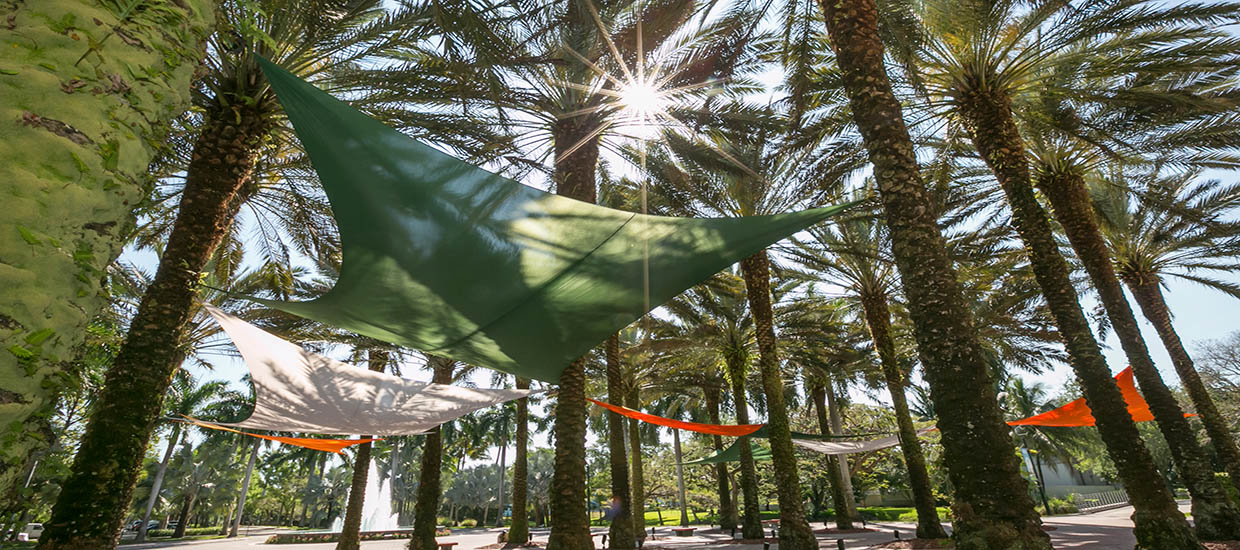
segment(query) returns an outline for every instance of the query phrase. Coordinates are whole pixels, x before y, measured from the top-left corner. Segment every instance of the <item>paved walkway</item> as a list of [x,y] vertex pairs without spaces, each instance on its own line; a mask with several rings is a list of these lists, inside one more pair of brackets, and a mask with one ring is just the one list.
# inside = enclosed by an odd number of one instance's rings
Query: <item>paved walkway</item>
[[[1057,550],[1131,550],[1135,544],[1130,517],[1133,511],[1130,506],[1097,513],[1050,517],[1043,520]],[[669,526],[656,529],[656,539],[647,539],[644,547],[648,550],[762,550],[761,544],[728,544],[729,534],[713,530],[700,530],[692,537],[674,537]],[[140,545],[126,545],[121,548],[134,550],[193,546],[195,550],[255,550],[261,548],[269,550],[329,550],[335,546],[328,544],[286,544],[275,546],[264,545],[266,534],[261,536],[195,541],[144,543]],[[913,536],[915,525],[909,523],[886,522],[868,524],[873,531],[860,533],[840,534],[818,533],[818,539],[822,550],[837,550],[837,540],[843,540],[847,550],[864,550],[873,545],[894,540],[894,531],[899,531],[902,539]],[[454,535],[440,539],[459,543],[456,550],[472,550],[495,543],[500,529],[454,529]],[[407,540],[363,541],[363,550],[404,550]],[[548,533],[546,529],[533,529],[535,541],[545,541]],[[1181,509],[1188,512],[1187,502],[1181,504]],[[814,524],[816,530],[822,530],[822,523]],[[605,529],[595,528],[594,532],[605,533]],[[772,544],[771,549],[777,550],[778,544]]]

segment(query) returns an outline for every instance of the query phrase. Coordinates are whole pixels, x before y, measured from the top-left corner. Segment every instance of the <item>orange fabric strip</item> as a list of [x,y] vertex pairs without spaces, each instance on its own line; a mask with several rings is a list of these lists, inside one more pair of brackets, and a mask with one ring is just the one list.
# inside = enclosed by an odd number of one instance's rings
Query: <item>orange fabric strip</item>
[[344,448],[354,445],[383,440],[380,438],[358,439],[335,439],[301,438],[277,436],[270,436],[246,432],[197,420],[187,417],[188,421],[198,426],[206,428],[237,433],[248,436],[316,450],[341,454]]
[[716,435],[737,437],[751,434],[761,428],[762,424],[730,425],[719,425],[680,421],[643,413],[638,411],[589,398],[586,399],[592,403],[627,417],[658,425],[696,432]]
[[[1080,398],[1053,410],[1019,420],[1008,422],[1011,426],[1026,425],[1056,427],[1070,427],[1095,426],[1095,420],[1084,398]],[[1115,377],[1127,406],[1127,410],[1135,422],[1145,422],[1155,420],[1147,403],[1137,390],[1132,370],[1129,366]],[[1197,416],[1193,414],[1185,414],[1185,417]]]

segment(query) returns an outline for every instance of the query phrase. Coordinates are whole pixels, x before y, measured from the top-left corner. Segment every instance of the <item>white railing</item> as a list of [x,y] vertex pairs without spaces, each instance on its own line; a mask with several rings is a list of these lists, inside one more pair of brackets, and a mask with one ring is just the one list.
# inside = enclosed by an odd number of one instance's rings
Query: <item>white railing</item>
[[1119,490],[1087,494],[1074,494],[1073,499],[1074,505],[1082,512],[1089,512],[1128,504],[1128,496],[1124,490]]

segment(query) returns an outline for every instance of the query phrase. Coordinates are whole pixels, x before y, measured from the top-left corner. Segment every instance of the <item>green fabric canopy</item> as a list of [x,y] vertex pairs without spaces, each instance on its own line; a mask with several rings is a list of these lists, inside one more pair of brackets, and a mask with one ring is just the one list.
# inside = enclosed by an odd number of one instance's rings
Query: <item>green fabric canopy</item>
[[[735,462],[740,460],[740,444],[746,439],[740,438],[730,446],[715,453],[699,459],[691,461],[682,462],[683,465],[716,464],[726,462]],[[770,449],[755,442],[750,441],[752,455],[754,460],[771,460],[771,453]]]
[[[770,216],[723,219],[697,219],[648,216],[601,207],[540,191],[458,160],[393,130],[263,59],[263,68],[310,158],[331,203],[343,243],[343,266],[333,289],[309,302],[256,301],[277,309],[391,343],[543,381],[555,382],[566,366],[611,335],[669,299],[751,254],[845,209],[848,205]],[[649,295],[643,290],[648,256]]]

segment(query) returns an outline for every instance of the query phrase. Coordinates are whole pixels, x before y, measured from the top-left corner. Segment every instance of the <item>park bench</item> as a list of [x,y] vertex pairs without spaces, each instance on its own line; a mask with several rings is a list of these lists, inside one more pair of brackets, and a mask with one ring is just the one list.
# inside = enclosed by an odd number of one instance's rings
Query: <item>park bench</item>
[[672,529],[676,536],[683,537],[693,536],[695,531],[695,527],[678,527]]
[[437,546],[439,550],[453,550],[453,547],[457,545],[457,542],[446,542],[436,541]]

